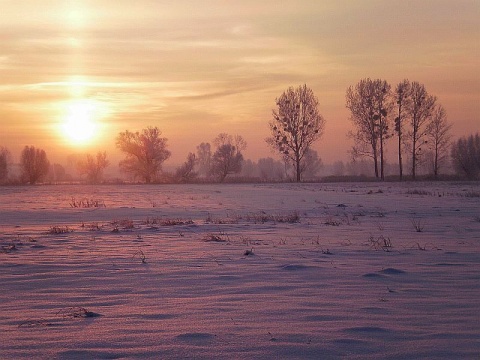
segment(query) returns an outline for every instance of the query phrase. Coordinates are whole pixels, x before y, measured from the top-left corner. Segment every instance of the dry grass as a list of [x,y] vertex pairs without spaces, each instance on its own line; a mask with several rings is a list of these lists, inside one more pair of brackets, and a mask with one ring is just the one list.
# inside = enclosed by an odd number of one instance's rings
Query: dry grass
[[2,246],[0,252],[3,253],[9,253],[18,250],[18,249],[15,244],[10,244]]
[[391,241],[390,238],[389,238],[382,235],[378,237],[370,236],[369,241],[370,246],[374,249],[377,250],[382,250],[388,252],[392,249],[393,246]]
[[421,220],[423,219],[415,218],[415,217],[411,219],[411,222],[416,232],[422,232],[425,226],[424,221]]
[[133,258],[137,258],[138,257],[144,265],[145,264],[147,263],[146,259],[146,255],[144,253],[140,248],[133,256]]
[[414,190],[408,190],[406,193],[406,194],[413,195],[430,196],[433,196],[434,194],[432,192],[424,190],[416,189],[412,189]]
[[223,235],[210,234],[206,234],[208,235],[204,236],[203,241],[208,242],[227,242],[228,239],[222,236]]
[[464,196],[470,198],[480,198],[480,192],[476,191],[469,191],[465,193]]
[[190,225],[194,224],[194,221],[190,219],[186,220],[178,219],[171,219],[151,218],[147,218],[143,223],[143,224],[148,225],[171,226],[186,225]]
[[328,226],[340,226],[341,222],[337,220],[332,216],[328,216],[324,223],[324,224]]
[[57,315],[60,315],[65,318],[92,318],[96,317],[101,316],[100,314],[90,311],[83,307],[70,307],[61,310],[57,312]]
[[227,217],[223,218],[214,218],[209,214],[205,221],[206,223],[221,224],[236,224],[242,221],[249,222],[257,224],[259,223],[261,224],[269,222],[280,223],[289,223],[291,224],[300,222],[300,218],[299,213],[295,211],[291,213],[283,214],[268,214],[262,211],[258,213],[252,213],[244,215],[237,215],[231,216],[227,215]]
[[67,226],[53,226],[46,232],[51,235],[56,235],[70,233],[75,231]]
[[103,201],[94,199],[82,198],[78,200],[73,197],[72,196],[70,203],[69,203],[72,208],[93,208],[106,207],[105,203]]
[[112,222],[111,223],[114,227],[115,228],[111,231],[114,232],[119,232],[121,228],[125,230],[132,230],[135,228],[133,220],[127,219],[123,219],[121,220],[115,220]]

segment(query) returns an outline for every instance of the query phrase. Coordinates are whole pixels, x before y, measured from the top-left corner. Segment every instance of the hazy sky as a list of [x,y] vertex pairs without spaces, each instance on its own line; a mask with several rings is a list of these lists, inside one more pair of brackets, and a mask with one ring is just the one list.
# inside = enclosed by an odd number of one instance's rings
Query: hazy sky
[[[277,97],[288,87],[307,83],[319,98],[320,111],[327,121],[324,137],[315,147],[325,162],[348,159],[347,153],[350,143],[345,134],[352,128],[345,104],[345,89],[365,77],[385,79],[394,86],[404,78],[423,83],[446,109],[456,137],[480,130],[480,0],[456,0],[374,1],[302,0],[292,1],[274,0],[204,0],[200,1],[108,0],[83,1],[53,0],[0,0],[0,145],[8,146],[15,159],[26,144],[45,149],[51,161],[63,163],[69,153],[105,151],[113,158],[121,156],[114,147],[115,135],[124,130],[138,131],[147,126],[156,126],[161,129],[173,154],[170,162],[180,162],[202,142],[210,142],[220,132],[243,135],[248,144],[246,158],[273,156],[264,140],[268,135],[268,122]],[[78,134],[90,126],[96,137],[88,144],[79,144],[69,140],[68,130]],[[80,130],[66,124],[83,122]]]

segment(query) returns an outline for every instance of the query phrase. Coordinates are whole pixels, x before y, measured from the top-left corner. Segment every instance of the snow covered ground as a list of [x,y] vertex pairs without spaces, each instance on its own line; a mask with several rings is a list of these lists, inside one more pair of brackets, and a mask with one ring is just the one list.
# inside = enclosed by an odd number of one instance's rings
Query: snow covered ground
[[66,185],[0,188],[0,358],[5,359],[307,359],[480,359],[480,184],[474,183],[350,183],[336,184],[93,186]]

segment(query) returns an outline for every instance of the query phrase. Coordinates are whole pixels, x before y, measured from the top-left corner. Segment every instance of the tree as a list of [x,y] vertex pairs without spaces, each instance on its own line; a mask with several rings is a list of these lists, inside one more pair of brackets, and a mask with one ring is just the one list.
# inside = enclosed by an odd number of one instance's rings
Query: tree
[[318,100],[311,89],[305,85],[296,88],[290,87],[276,100],[277,110],[272,110],[273,119],[269,124],[272,136],[265,140],[273,149],[277,151],[295,167],[296,181],[300,183],[302,174],[302,160],[314,142],[318,140],[323,134],[325,125],[325,120],[319,112],[318,107]]
[[242,152],[246,147],[246,142],[242,137],[238,135],[234,137],[224,133],[220,133],[214,141],[214,143],[217,147],[215,152],[212,157],[211,166],[211,173],[221,182],[223,182],[228,174],[239,173],[242,168],[243,157]]
[[426,137],[427,133],[426,130],[436,103],[436,97],[429,95],[424,85],[417,82],[412,82],[410,94],[410,105],[407,114],[410,124],[410,129],[409,138],[411,147],[412,165],[411,173],[414,180],[416,176],[416,170],[421,159],[423,147],[427,142]]
[[411,95],[410,97],[411,88],[409,80],[404,80],[398,84],[395,90],[395,95],[398,113],[398,115],[395,119],[395,132],[397,133],[398,141],[398,151],[399,173],[399,177],[401,181],[403,178],[403,166],[402,151],[403,153],[402,144],[404,143],[403,126],[404,121],[406,117],[406,111],[410,105]]
[[95,158],[89,154],[86,155],[84,159],[78,161],[77,166],[77,170],[80,175],[86,175],[88,183],[92,184],[96,184],[100,183],[103,177],[103,171],[109,164],[107,157],[106,152],[98,152]]
[[305,179],[314,180],[320,170],[323,166],[323,162],[319,157],[317,151],[310,149],[309,148],[302,160],[301,167],[302,173]]
[[49,173],[47,177],[48,181],[54,182],[58,182],[65,181],[67,176],[65,168],[61,165],[57,163],[54,163],[54,164],[50,166]]
[[210,175],[211,161],[212,157],[211,148],[211,144],[202,142],[201,144],[197,146],[197,154],[196,158],[198,166],[198,171],[199,175],[203,175],[203,176],[207,177]]
[[8,149],[2,146],[0,146],[0,183],[1,183],[5,182],[8,176],[8,162],[10,155],[10,153]]
[[431,122],[428,124],[426,132],[430,149],[433,153],[433,171],[435,179],[437,179],[439,174],[440,168],[444,166],[448,158],[448,151],[450,144],[451,137],[450,132],[452,125],[447,120],[447,115],[445,110],[442,105],[437,105],[433,112]]
[[384,179],[385,147],[386,140],[390,137],[389,128],[389,118],[393,105],[391,99],[391,87],[386,81],[378,79],[374,80],[367,78],[359,81],[353,89],[351,86],[347,89],[346,96],[346,107],[350,110],[351,114],[350,118],[356,128],[355,132],[350,132],[349,136],[352,137],[355,143],[352,149],[353,158],[365,156],[371,157],[373,160],[376,178]]
[[270,157],[266,158],[259,158],[257,166],[258,166],[260,179],[264,181],[280,181],[284,180],[284,165],[281,161],[275,160]]
[[45,151],[41,149],[37,149],[33,146],[25,146],[21,154],[21,166],[23,173],[24,178],[29,184],[34,184],[40,180],[49,173],[50,164],[47,158]]
[[187,159],[176,171],[175,178],[176,176],[177,181],[181,182],[186,183],[190,182],[194,180],[198,177],[198,173],[194,171],[197,161],[196,157],[194,153],[189,153],[187,157]]
[[478,133],[467,137],[462,137],[452,144],[451,151],[451,156],[453,165],[457,173],[463,175],[472,180],[479,179],[480,171],[480,136]]
[[125,172],[130,173],[135,177],[140,177],[147,183],[151,183],[157,176],[161,170],[161,167],[164,161],[169,158],[171,154],[166,145],[167,139],[161,137],[161,131],[156,127],[149,127],[139,132],[132,133],[128,130],[119,134],[116,140],[116,144],[119,149],[126,154],[126,158],[120,162],[119,167]]

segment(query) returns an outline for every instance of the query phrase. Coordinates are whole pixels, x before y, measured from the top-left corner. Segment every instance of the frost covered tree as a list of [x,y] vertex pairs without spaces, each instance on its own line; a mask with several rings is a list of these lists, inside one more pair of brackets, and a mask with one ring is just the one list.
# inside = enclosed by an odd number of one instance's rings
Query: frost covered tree
[[391,87],[386,81],[378,79],[374,80],[367,78],[359,81],[354,87],[350,86],[346,92],[346,107],[350,110],[351,114],[350,119],[356,129],[348,134],[354,141],[354,145],[352,149],[353,158],[368,156],[373,159],[375,174],[376,178],[384,179],[385,151],[385,145],[386,141],[391,135],[389,128],[390,115],[393,106],[391,92]]
[[98,152],[95,157],[89,154],[86,155],[84,159],[79,160],[77,164],[77,170],[80,175],[86,175],[88,183],[93,184],[97,184],[101,182],[103,177],[103,172],[105,168],[109,165],[109,161],[107,160],[107,156],[106,152]]
[[156,179],[161,170],[163,162],[169,158],[171,154],[167,147],[167,139],[161,137],[161,131],[156,127],[149,127],[139,132],[134,133],[129,131],[121,132],[117,137],[116,144],[119,149],[126,154],[126,158],[120,162],[119,166],[124,172],[132,174],[133,176],[142,178],[146,183],[150,183]]
[[8,149],[2,146],[0,146],[0,183],[2,183],[6,181],[8,176],[8,162],[10,155],[10,153]]
[[191,182],[194,180],[198,177],[198,173],[195,171],[195,167],[197,163],[196,155],[193,153],[189,153],[187,157],[187,160],[176,170],[175,177],[178,182],[187,183]]
[[257,165],[259,172],[260,179],[264,181],[283,181],[285,177],[285,167],[283,163],[270,157],[265,158],[260,158]]
[[451,153],[452,163],[457,173],[464,176],[472,180],[479,179],[480,175],[480,136],[478,133],[467,137],[461,137],[451,145]]
[[403,155],[404,133],[404,123],[406,119],[407,111],[410,105],[410,93],[411,89],[410,82],[405,79],[396,86],[394,94],[396,102],[397,108],[397,115],[395,119],[395,131],[397,135],[398,143],[398,153],[399,173],[399,177],[401,181],[403,178]]
[[225,133],[220,133],[214,141],[216,148],[211,160],[211,174],[217,178],[222,183],[228,175],[234,173],[239,173],[242,168],[243,156],[242,151],[246,150],[246,142],[242,137],[238,135],[234,137]]
[[311,89],[305,85],[296,88],[290,87],[276,99],[277,109],[272,110],[273,119],[269,124],[271,136],[265,140],[273,149],[279,152],[282,157],[291,163],[295,169],[295,177],[297,182],[301,182],[303,169],[301,164],[307,152],[311,147],[313,143],[319,139],[323,134],[325,125],[325,120],[319,112],[318,105],[318,100]]
[[203,142],[197,146],[197,150],[196,159],[198,168],[198,172],[200,176],[208,177],[210,176],[210,172],[212,156],[211,146],[210,143],[205,143]]
[[309,149],[306,153],[301,163],[302,173],[305,179],[310,180],[314,180],[317,176],[318,172],[320,171],[323,166],[323,163],[316,150]]
[[35,184],[46,176],[49,172],[50,164],[47,158],[46,152],[42,149],[37,149],[33,146],[26,146],[22,151],[20,165],[21,163],[22,174],[25,181],[31,184]]
[[433,173],[435,178],[437,179],[441,168],[444,167],[448,159],[448,153],[451,137],[450,131],[452,126],[447,119],[447,114],[443,106],[437,105],[433,112],[431,120],[427,127],[426,131],[429,147],[433,155]]
[[417,82],[411,82],[410,99],[410,104],[407,113],[409,128],[410,130],[408,135],[411,152],[412,166],[411,170],[412,178],[415,179],[417,167],[426,148],[427,140],[427,128],[436,104],[436,97],[428,94],[428,93],[424,85]]

